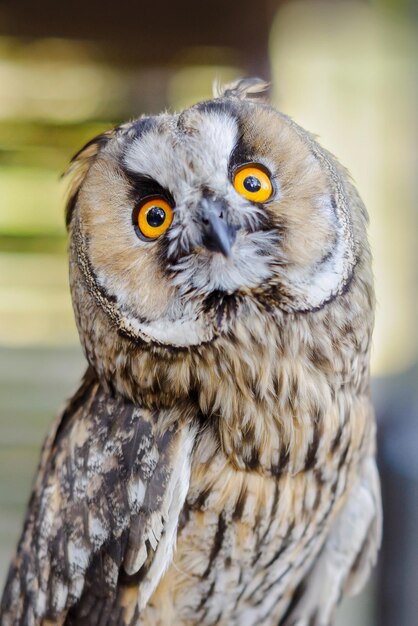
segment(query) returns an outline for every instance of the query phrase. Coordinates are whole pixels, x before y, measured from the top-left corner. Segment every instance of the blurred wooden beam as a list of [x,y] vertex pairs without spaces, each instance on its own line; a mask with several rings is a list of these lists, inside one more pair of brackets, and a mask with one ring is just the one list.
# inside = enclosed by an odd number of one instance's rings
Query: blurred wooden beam
[[83,0],[72,0],[66,3],[61,3],[54,0],[42,0],[36,3],[31,0],[1,0],[0,5],[0,35],[28,38],[55,37],[84,40],[96,43],[107,60],[125,64],[162,65],[172,63],[181,58],[185,50],[192,48],[217,47],[229,50],[233,61],[248,71],[265,73],[268,66],[268,41],[271,22],[276,10],[283,0],[239,0],[213,0],[199,3],[194,0],[179,0],[170,2],[159,0],[144,2],[129,0],[87,2]]

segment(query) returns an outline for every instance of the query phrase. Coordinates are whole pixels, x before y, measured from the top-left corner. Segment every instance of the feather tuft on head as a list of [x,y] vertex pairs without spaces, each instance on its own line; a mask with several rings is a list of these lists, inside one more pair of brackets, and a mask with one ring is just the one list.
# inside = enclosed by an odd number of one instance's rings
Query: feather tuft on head
[[215,81],[213,87],[213,95],[217,98],[232,98],[244,100],[268,101],[271,84],[260,78],[254,77],[250,78],[243,78],[227,84],[223,86],[219,81]]

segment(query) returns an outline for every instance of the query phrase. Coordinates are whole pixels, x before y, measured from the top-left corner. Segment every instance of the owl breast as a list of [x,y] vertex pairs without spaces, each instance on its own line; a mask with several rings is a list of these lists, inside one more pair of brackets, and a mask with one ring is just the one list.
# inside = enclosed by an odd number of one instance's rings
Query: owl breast
[[142,616],[140,624],[166,626],[178,624],[211,626],[215,624],[226,626],[238,626],[258,624],[265,626],[276,626],[283,615],[295,589],[309,569],[322,546],[337,511],[344,500],[353,478],[353,472],[350,464],[337,471],[344,451],[336,454],[325,475],[323,471],[314,469],[294,475],[286,472],[278,478],[233,469],[224,454],[218,450],[213,436],[207,430],[202,436],[196,450],[189,493],[182,515],[173,562],[160,582]]

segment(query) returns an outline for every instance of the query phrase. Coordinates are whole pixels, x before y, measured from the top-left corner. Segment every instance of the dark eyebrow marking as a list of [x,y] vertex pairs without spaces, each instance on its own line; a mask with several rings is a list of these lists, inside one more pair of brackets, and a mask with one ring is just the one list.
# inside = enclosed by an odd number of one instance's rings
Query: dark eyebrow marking
[[229,176],[232,177],[232,174],[236,167],[247,163],[251,163],[257,160],[255,157],[254,152],[249,145],[244,139],[243,133],[241,133],[234,147],[230,156],[228,167],[229,172]]
[[148,196],[164,196],[174,207],[174,201],[171,193],[161,185],[154,179],[148,175],[134,170],[126,164],[127,150],[132,146],[132,141],[139,140],[144,136],[154,130],[158,130],[158,122],[156,117],[143,117],[134,121],[126,130],[122,131],[127,140],[119,159],[119,165],[122,172],[124,174],[131,189],[132,200],[134,203]]
[[175,203],[172,194],[155,180],[149,176],[141,173],[135,172],[129,168],[123,167],[122,170],[131,188],[132,202],[135,204],[146,197],[151,196],[162,196],[174,207]]

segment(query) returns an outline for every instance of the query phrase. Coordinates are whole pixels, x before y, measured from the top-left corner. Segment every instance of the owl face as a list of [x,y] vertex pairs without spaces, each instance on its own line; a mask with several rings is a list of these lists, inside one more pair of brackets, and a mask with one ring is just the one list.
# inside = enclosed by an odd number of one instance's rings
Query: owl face
[[143,340],[171,346],[193,346],[209,341],[219,332],[219,308],[232,303],[229,325],[242,307],[255,306],[265,312],[276,308],[286,312],[319,309],[341,292],[349,282],[355,260],[352,218],[346,202],[343,184],[332,162],[298,126],[266,104],[236,97],[221,97],[194,106],[178,114],[142,118],[96,139],[81,152],[74,164],[79,169],[69,206],[69,220],[75,263],[81,267],[93,298],[133,335]]

